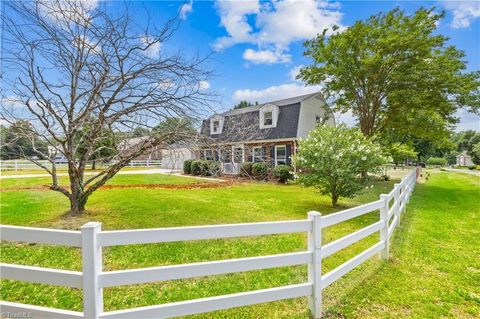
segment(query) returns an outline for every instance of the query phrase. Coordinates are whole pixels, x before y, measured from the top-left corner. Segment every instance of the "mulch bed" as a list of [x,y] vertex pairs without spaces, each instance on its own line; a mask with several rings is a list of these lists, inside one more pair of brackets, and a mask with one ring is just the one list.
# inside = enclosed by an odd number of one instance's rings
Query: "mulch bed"
[[[207,182],[203,183],[183,184],[177,184],[179,185],[171,184],[138,184],[116,185],[104,185],[100,188],[105,190],[114,189],[130,189],[134,188],[143,189],[195,189],[218,188],[229,187],[229,186],[242,184],[242,182],[234,180],[228,180],[221,182]],[[0,189],[1,192],[8,191],[28,190],[41,191],[46,191],[50,190],[49,185],[36,185],[34,186],[22,186],[3,188]]]

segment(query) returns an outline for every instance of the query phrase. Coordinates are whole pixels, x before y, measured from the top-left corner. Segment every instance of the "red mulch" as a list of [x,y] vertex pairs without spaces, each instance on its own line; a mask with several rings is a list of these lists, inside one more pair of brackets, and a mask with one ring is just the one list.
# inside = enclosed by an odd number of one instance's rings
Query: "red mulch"
[[[129,189],[133,188],[146,189],[195,189],[216,188],[220,188],[227,187],[231,186],[235,184],[241,184],[241,182],[233,180],[229,180],[222,182],[211,182],[188,184],[177,184],[179,185],[171,184],[138,184],[116,185],[104,185],[100,188],[105,189]],[[50,190],[49,185],[36,185],[34,186],[21,186],[5,188],[0,189],[1,192],[7,191],[28,190],[41,191],[45,191]]]

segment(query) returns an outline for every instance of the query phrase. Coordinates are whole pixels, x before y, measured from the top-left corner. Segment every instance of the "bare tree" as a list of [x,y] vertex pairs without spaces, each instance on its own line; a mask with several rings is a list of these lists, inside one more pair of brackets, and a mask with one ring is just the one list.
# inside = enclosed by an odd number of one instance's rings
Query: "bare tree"
[[[195,56],[188,58],[181,51],[169,53],[165,45],[178,28],[180,19],[174,17],[159,27],[151,23],[152,17],[142,19],[142,24],[129,14],[128,5],[118,13],[113,7],[86,1],[44,1],[24,2],[8,2],[5,17],[5,50],[4,59],[6,66],[3,75],[5,89],[2,93],[2,120],[11,123],[22,120],[31,122],[22,133],[32,141],[41,140],[48,145],[48,154],[33,145],[36,155],[49,161],[48,165],[29,157],[52,176],[51,189],[68,196],[71,214],[82,214],[90,195],[103,185],[132,160],[154,148],[173,135],[186,135],[180,128],[167,131],[151,130],[160,122],[167,118],[174,117],[199,118],[207,108],[207,104],[211,96],[202,90],[202,83],[210,74],[203,68],[206,59]],[[106,147],[118,152],[118,142],[125,133],[144,126],[150,132],[130,153],[117,153],[115,162],[104,167],[93,176],[84,176],[87,163],[92,159],[97,159]],[[68,166],[69,186],[61,185],[58,180],[57,167],[53,154],[65,157]]]

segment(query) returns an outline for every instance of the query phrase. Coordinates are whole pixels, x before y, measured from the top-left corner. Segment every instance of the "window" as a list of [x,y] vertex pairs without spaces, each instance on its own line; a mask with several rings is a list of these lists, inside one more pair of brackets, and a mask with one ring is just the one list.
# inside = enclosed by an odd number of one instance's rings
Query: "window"
[[278,118],[279,112],[278,106],[272,104],[268,104],[263,106],[259,109],[259,123],[260,129],[263,129],[272,128],[276,127]]
[[232,148],[233,158],[233,162],[236,163],[242,163],[243,161],[243,146],[233,146]]
[[214,158],[213,151],[209,149],[208,149],[204,151],[204,156],[206,160],[214,160]]
[[269,126],[273,125],[273,112],[269,111],[270,112],[264,112],[264,121],[263,125],[265,126]]
[[220,121],[216,120],[217,121],[213,121],[213,131],[214,133],[218,133],[220,128]]
[[275,165],[287,164],[286,146],[284,145],[276,145],[275,148]]
[[253,147],[252,152],[252,161],[255,162],[262,162],[263,160],[262,151],[262,147]]

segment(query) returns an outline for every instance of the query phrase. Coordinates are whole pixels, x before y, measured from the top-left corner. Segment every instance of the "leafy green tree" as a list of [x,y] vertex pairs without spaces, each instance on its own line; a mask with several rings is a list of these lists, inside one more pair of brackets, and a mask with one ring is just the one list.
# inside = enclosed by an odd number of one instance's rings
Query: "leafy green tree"
[[24,158],[41,157],[45,154],[47,154],[47,148],[46,143],[39,138],[32,126],[31,123],[25,120],[21,120],[14,122],[9,128],[2,127],[2,140],[1,155],[2,159],[11,159]]
[[432,9],[421,8],[410,16],[399,9],[373,16],[365,21],[359,21],[342,32],[327,37],[327,29],[315,38],[305,43],[305,55],[313,59],[313,63],[300,71],[299,78],[310,84],[324,84],[324,95],[338,111],[344,112],[351,111],[357,119],[361,130],[367,137],[393,132],[398,135],[407,133],[420,138],[432,140],[448,138],[450,128],[457,120],[454,115],[458,107],[464,107],[472,111],[478,111],[480,107],[479,83],[479,72],[465,73],[466,64],[463,53],[447,43],[447,38],[436,33],[437,23],[444,17],[444,13],[437,13]]
[[455,165],[457,162],[457,157],[459,154],[458,152],[454,151],[453,151],[445,155],[445,160],[446,158],[448,164],[451,165]]
[[361,176],[363,172],[372,173],[378,172],[379,167],[385,162],[385,158],[382,154],[381,148],[357,129],[340,125],[336,127],[320,126],[310,132],[307,138],[300,141],[298,151],[294,158],[294,163],[299,169],[299,182],[306,186],[312,186],[316,188],[323,194],[328,194],[332,200],[332,205],[336,206],[339,197],[346,197],[351,198],[358,194],[364,187],[367,180]]
[[461,152],[466,151],[469,153],[472,151],[474,146],[478,143],[480,143],[480,132],[479,132],[472,130],[466,130],[468,131],[464,131],[452,134],[451,141],[456,144],[456,147],[457,151]]
[[405,162],[405,160],[410,159],[415,159],[417,158],[417,154],[414,149],[410,145],[398,143],[395,143],[390,146],[389,151],[390,154],[395,164],[396,165],[397,165],[401,162]]
[[238,103],[238,104],[234,106],[234,109],[238,109],[245,108],[251,106],[260,104],[257,102],[254,103],[256,104],[253,104],[250,102],[243,100]]
[[472,152],[471,150],[470,154],[472,158],[472,162],[477,165],[480,165],[480,143],[476,143],[472,148]]
[[165,136],[164,143],[169,144],[169,145],[177,142],[181,142],[192,137],[196,132],[194,124],[192,120],[188,118],[182,117],[172,117],[166,119],[154,128],[153,131],[154,134],[160,136]]
[[[92,127],[91,125],[85,125],[82,130],[81,134],[77,134],[77,152],[79,155],[84,154],[89,154],[87,161],[91,161],[91,170],[96,169],[96,162],[101,160],[104,164],[108,162],[118,153],[116,140],[113,131],[107,128],[103,128],[100,134],[96,134],[91,133]],[[91,140],[92,136],[95,140],[92,144]]]
[[149,136],[150,135],[150,131],[145,127],[136,127],[131,133],[131,137],[136,138],[136,137],[140,137]]
[[443,158],[439,157],[430,157],[426,162],[427,165],[436,166],[445,166],[447,164],[447,160]]

